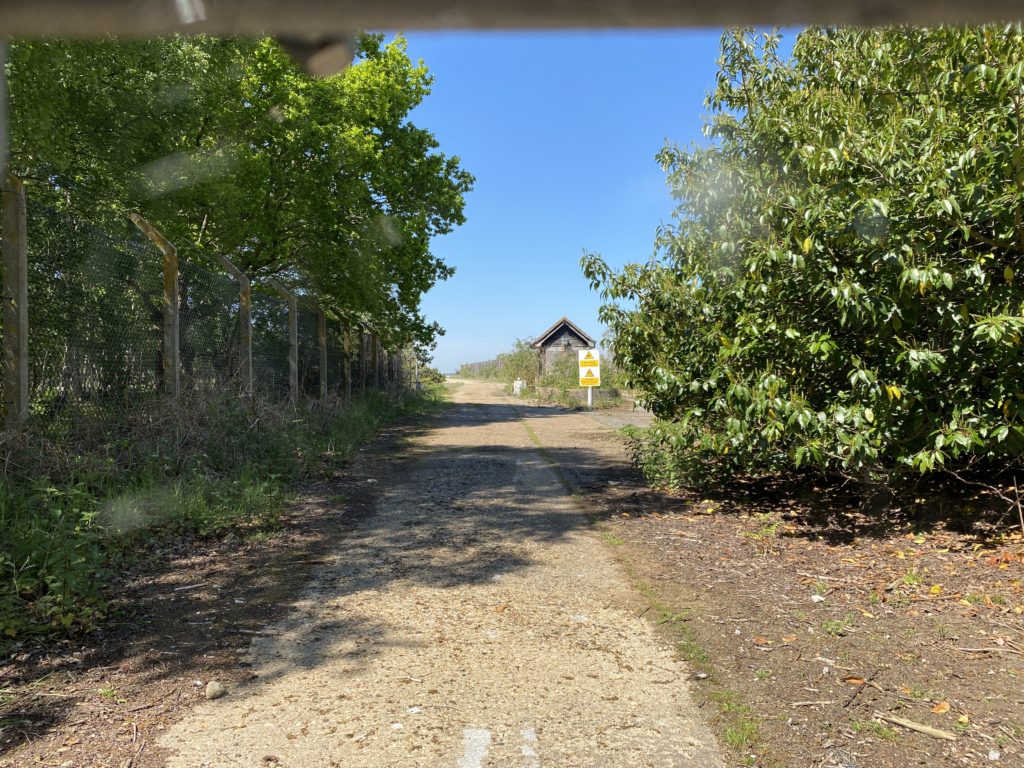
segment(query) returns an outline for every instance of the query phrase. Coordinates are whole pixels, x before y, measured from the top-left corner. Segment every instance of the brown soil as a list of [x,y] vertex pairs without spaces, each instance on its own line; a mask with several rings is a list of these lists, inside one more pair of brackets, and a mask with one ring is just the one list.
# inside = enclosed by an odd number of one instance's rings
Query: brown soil
[[[698,689],[721,734],[736,727],[736,712],[757,724],[748,741],[734,745],[740,764],[800,766],[1024,765],[1024,592],[1024,542],[1007,517],[982,518],[968,531],[950,529],[968,526],[945,511],[937,522],[922,499],[864,513],[861,499],[812,488],[765,488],[716,500],[656,493],[640,487],[619,486],[599,493],[609,528],[637,582],[662,611],[694,668],[709,674]],[[950,734],[951,741],[916,731],[883,718],[894,717]],[[971,501],[945,497],[944,502],[961,508]]]

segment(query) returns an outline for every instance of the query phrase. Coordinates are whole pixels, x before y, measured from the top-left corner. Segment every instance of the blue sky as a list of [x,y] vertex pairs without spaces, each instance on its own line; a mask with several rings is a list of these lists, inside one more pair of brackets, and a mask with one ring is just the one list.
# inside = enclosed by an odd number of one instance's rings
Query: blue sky
[[720,30],[665,32],[525,33],[409,33],[409,53],[413,59],[422,58],[435,77],[433,92],[412,115],[413,122],[434,132],[446,154],[457,154],[476,177],[476,187],[467,200],[467,223],[450,235],[434,240],[433,252],[457,269],[455,276],[425,295],[424,313],[448,330],[436,348],[435,365],[447,373],[462,363],[487,359],[511,347],[516,338],[535,337],[564,314],[598,339],[603,331],[598,321],[599,297],[589,289],[578,264],[584,250],[600,253],[614,266],[650,257],[658,224],[669,220],[673,205],[655,156],[666,140],[682,144],[701,140],[704,95],[714,86]]

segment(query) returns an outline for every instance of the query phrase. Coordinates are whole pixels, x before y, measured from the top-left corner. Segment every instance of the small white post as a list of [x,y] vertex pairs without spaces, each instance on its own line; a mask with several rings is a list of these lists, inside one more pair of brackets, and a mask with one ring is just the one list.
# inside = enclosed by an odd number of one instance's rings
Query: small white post
[[593,409],[593,387],[588,385],[587,390],[587,403],[588,409]]

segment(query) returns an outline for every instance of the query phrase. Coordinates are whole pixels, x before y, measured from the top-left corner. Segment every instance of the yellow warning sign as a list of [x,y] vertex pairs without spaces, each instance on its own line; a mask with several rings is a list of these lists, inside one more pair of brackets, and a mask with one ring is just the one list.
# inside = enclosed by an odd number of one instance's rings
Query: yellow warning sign
[[599,353],[595,350],[578,350],[579,370],[579,383],[581,387],[593,387],[600,386],[600,364]]

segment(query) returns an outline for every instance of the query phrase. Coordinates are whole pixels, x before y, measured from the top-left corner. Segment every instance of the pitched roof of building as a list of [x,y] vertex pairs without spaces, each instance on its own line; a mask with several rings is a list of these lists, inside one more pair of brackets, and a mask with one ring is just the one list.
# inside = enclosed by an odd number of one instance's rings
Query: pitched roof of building
[[547,330],[539,336],[530,344],[531,348],[539,349],[544,346],[546,341],[552,337],[556,332],[565,327],[578,336],[592,348],[596,346],[595,341],[575,324],[566,317],[563,316]]

